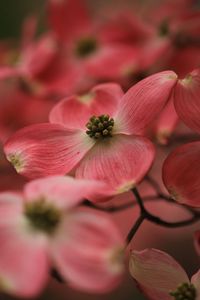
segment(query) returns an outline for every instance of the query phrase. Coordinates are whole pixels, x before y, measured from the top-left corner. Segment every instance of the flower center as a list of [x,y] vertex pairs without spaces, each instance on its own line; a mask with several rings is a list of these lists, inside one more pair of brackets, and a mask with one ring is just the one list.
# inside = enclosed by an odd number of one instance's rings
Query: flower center
[[36,230],[40,230],[45,232],[49,234],[53,233],[59,223],[60,223],[61,219],[61,211],[51,204],[46,202],[44,198],[41,198],[40,200],[26,204],[25,209],[25,215],[28,219],[30,223]]
[[171,292],[170,293],[171,296],[174,297],[175,300],[195,300],[196,298],[196,290],[193,284],[187,283],[183,283],[182,285],[178,286],[178,287],[175,291]]
[[91,138],[98,139],[103,138],[112,137],[112,132],[114,124],[114,120],[112,117],[111,119],[109,115],[101,115],[97,117],[96,116],[92,116],[89,120],[89,121],[86,125],[86,126],[88,130],[86,132]]
[[76,46],[76,52],[77,56],[83,58],[81,57],[86,57],[93,53],[97,48],[97,42],[94,38],[88,37],[86,37],[79,40]]

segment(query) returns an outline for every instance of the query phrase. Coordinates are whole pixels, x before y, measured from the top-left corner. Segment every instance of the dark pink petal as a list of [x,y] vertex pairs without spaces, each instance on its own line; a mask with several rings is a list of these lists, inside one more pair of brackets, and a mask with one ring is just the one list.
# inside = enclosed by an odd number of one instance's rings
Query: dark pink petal
[[200,257],[200,230],[199,230],[195,232],[194,237],[194,243],[196,251]]
[[59,125],[46,123],[29,126],[24,128],[15,133],[6,143],[4,148],[7,158],[14,166],[18,172],[30,178],[35,178],[50,175],[63,175],[67,173],[82,159],[89,149],[96,143],[84,133],[78,130],[68,130]]
[[147,139],[143,137],[119,135],[117,135],[107,140],[97,143],[88,153],[80,163],[76,170],[76,174],[77,178],[94,179],[105,181],[113,192],[113,194],[120,193],[130,189],[138,183],[145,175],[149,169],[154,158],[154,148],[151,142]]
[[95,115],[98,116],[102,114],[108,114],[112,117],[117,109],[120,98],[123,96],[123,92],[120,86],[114,83],[107,83],[98,85],[92,89],[89,93],[81,96],[73,96],[65,99],[57,104],[52,110],[49,117],[51,123],[56,123],[64,125],[68,128],[86,128],[85,126],[91,116]]
[[194,285],[196,289],[197,294],[197,298],[196,296],[195,300],[200,300],[200,270],[198,270],[192,277],[191,281]]
[[4,219],[6,223],[0,222],[0,241],[1,245],[0,252],[0,267],[1,289],[4,291],[19,297],[33,297],[37,295],[41,292],[47,281],[48,277],[47,243],[43,236],[31,235],[31,232],[27,231],[26,224],[20,215],[10,220],[10,224]]
[[55,34],[57,38],[64,42],[76,36],[83,32],[87,29],[90,24],[88,13],[84,4],[84,1],[80,0],[48,0],[48,17],[50,25]]
[[130,258],[129,267],[130,272],[134,279],[135,279],[141,290],[149,299],[154,300],[171,300],[172,298],[169,293],[172,291],[176,290],[179,285],[183,283],[189,282],[188,276],[179,264],[170,256],[166,253],[155,249],[147,249],[142,251],[132,251]]
[[200,134],[200,117],[199,119],[200,113],[200,69],[195,70],[186,76],[183,80],[179,80],[175,89],[174,98],[175,96],[175,107],[178,114],[180,118],[184,121],[187,126],[196,131]]
[[200,179],[199,175],[200,163],[200,142],[193,142],[181,146],[175,149],[167,158],[164,163],[163,168],[163,180],[166,187],[173,198],[178,202],[196,207],[200,207],[200,196],[199,198],[200,190]]
[[55,265],[64,278],[73,286],[78,289],[89,292],[102,293],[107,292],[114,288],[120,282],[123,270],[123,240],[116,226],[108,215],[104,213],[95,210],[79,208],[67,216],[60,231],[54,240],[51,246],[52,255]]
[[47,202],[51,202],[55,205],[64,209],[67,209],[77,205],[79,203],[84,199],[90,197],[94,194],[99,190],[105,188],[105,184],[98,181],[92,180],[79,180],[72,177],[66,176],[51,176],[45,178],[34,180],[29,183],[25,185],[24,191],[24,195],[27,201],[31,201],[32,202],[42,198],[46,200]]
[[116,116],[117,131],[121,133],[130,134],[137,134],[141,132],[155,118],[162,109],[166,103],[170,96],[172,92],[177,80],[177,76],[174,72],[170,71],[165,71],[150,76],[141,81],[128,90],[128,91],[124,96],[121,101],[120,107]]
[[167,144],[171,135],[175,129],[177,124],[179,120],[179,118],[175,110],[174,106],[173,97],[171,97],[171,98],[160,114],[158,118],[155,123],[154,128],[154,132],[156,136],[158,142],[163,145]]

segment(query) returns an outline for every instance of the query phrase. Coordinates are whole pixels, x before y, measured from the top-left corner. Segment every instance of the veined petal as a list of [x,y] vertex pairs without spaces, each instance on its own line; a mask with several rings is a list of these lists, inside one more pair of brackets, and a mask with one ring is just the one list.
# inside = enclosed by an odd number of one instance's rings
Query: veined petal
[[189,205],[196,207],[200,207],[200,200],[199,196],[200,192],[200,179],[199,175],[200,163],[200,142],[198,141],[183,145],[175,149],[167,158],[164,163],[163,168],[163,180],[166,187],[171,195],[176,201]]
[[48,278],[48,264],[46,248],[47,244],[45,239],[42,236],[30,235],[29,232],[25,232],[25,228],[22,227],[19,218],[15,223],[7,224],[0,223],[0,240],[1,244],[0,255],[0,278],[1,290],[20,297],[33,297],[39,294],[46,283]]
[[200,270],[199,270],[192,276],[191,283],[195,285],[197,295],[195,299],[196,300],[200,300]]
[[196,131],[200,134],[200,79],[200,69],[195,70],[186,76],[183,80],[179,80],[175,89],[174,98],[175,96],[175,107],[178,114],[180,118],[184,121],[187,126]]
[[42,198],[46,200],[47,202],[51,202],[55,205],[62,208],[67,209],[77,205],[79,203],[85,198],[89,197],[96,193],[100,189],[104,188],[104,184],[98,181],[92,180],[84,180],[74,179],[73,177],[65,176],[51,176],[46,178],[38,179],[34,180],[26,184],[24,188],[24,193],[26,200],[32,202]]
[[130,189],[143,178],[149,169],[154,159],[154,148],[151,142],[147,139],[143,137],[119,135],[116,135],[111,138],[97,143],[79,164],[76,170],[76,178],[95,179],[100,180],[105,182],[115,194],[124,192]]
[[96,143],[83,132],[78,130],[69,130],[59,125],[46,123],[29,126],[24,128],[15,133],[6,143],[4,149],[8,160],[11,161],[18,172],[30,178],[35,178],[50,175],[63,175],[67,173],[82,159],[89,149]]
[[117,109],[120,98],[123,96],[123,92],[121,88],[118,84],[112,83],[107,83],[98,85],[92,89],[89,93],[81,96],[75,96],[69,97],[58,103],[52,110],[49,117],[51,123],[56,123],[61,124],[69,128],[85,128],[86,124],[91,116],[96,115],[107,114],[113,116]]
[[174,105],[174,100],[172,96],[171,98],[167,104],[161,112],[157,120],[156,121],[154,128],[154,130],[158,143],[165,145],[167,144],[171,135],[175,129],[177,124],[179,120],[179,118],[175,110]]
[[123,270],[123,240],[118,230],[115,225],[107,214],[95,210],[80,208],[68,215],[59,233],[51,245],[52,257],[56,267],[64,278],[73,286],[78,289],[90,292],[102,293],[107,292],[114,288],[119,282],[121,278]]
[[183,283],[189,282],[188,276],[179,264],[170,256],[166,253],[155,249],[146,249],[142,251],[132,251],[129,264],[129,269],[131,274],[138,284],[142,291],[149,299],[154,300],[171,300],[172,298],[169,293],[177,289],[178,286]]
[[174,87],[177,81],[177,75],[172,71],[165,71],[150,76],[139,82],[131,88],[128,91],[121,100],[118,112],[115,117],[117,132],[127,134],[140,134],[146,127],[157,116],[164,106],[170,97]]
[[195,232],[194,237],[194,243],[197,254],[200,256],[200,230],[199,230]]

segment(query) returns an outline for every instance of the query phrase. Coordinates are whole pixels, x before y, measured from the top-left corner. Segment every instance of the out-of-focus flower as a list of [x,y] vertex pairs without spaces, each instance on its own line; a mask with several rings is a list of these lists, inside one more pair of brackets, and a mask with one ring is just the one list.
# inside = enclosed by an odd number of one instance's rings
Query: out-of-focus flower
[[88,208],[75,208],[84,198],[94,193],[96,189],[104,188],[104,185],[99,182],[83,180],[76,180],[70,177],[59,177],[57,176],[33,181],[25,185],[24,189],[22,194],[7,192],[0,194],[0,238],[1,242],[0,257],[0,274],[1,290],[22,297],[28,297],[37,295],[42,289],[46,283],[48,278],[48,272],[52,267],[57,269],[60,273],[64,280],[74,287],[89,292],[103,293],[108,291],[115,287],[119,282],[121,278],[123,270],[123,250],[124,246],[123,241],[116,227],[107,214]]
[[[78,68],[87,77],[97,80],[119,80],[127,75],[130,70],[138,69],[139,48],[134,44],[124,42],[122,43],[121,39],[114,39],[112,34],[109,39],[107,31],[107,25],[105,28],[90,18],[86,7],[84,1],[76,0],[65,0],[61,1],[49,0],[49,5],[48,16],[50,25],[55,37],[65,50],[67,60],[69,60],[75,69]],[[135,31],[139,31],[140,29],[135,29]],[[115,28],[115,32],[119,29]]]
[[181,299],[188,300],[200,300],[200,271],[193,275],[191,282],[186,273],[182,267],[170,256],[166,253],[155,249],[147,249],[142,251],[132,251],[130,259],[129,269],[131,274],[136,281],[141,291],[146,295],[148,299],[155,300],[170,300],[174,299],[177,300]]
[[175,149],[167,158],[164,163],[163,168],[163,180],[165,185],[173,199],[181,203],[189,205],[196,207],[200,207],[200,200],[199,196],[200,190],[200,179],[199,175],[200,161],[200,141],[189,143],[181,146]]
[[[94,88],[88,96],[80,97],[70,98],[59,104],[55,107],[50,116],[51,124],[41,124],[30,126],[19,131],[9,139],[5,145],[5,152],[8,159],[15,167],[18,172],[29,177],[34,177],[45,176],[49,174],[62,174],[73,172],[77,178],[97,179],[105,181],[109,185],[111,194],[121,193],[128,190],[141,180],[149,169],[154,158],[154,148],[150,141],[141,135],[149,124],[161,110],[169,98],[177,79],[176,73],[170,71],[166,71],[148,77],[131,88],[124,96],[119,86],[114,84],[107,84]],[[110,102],[107,109],[105,103],[105,99]]]

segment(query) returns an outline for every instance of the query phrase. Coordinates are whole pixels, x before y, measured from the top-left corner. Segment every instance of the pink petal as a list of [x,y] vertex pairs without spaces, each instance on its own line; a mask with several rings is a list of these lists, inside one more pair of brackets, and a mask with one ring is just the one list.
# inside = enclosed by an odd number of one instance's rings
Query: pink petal
[[39,124],[26,127],[17,132],[6,142],[4,150],[8,160],[12,162],[18,172],[30,178],[42,177],[49,175],[63,175],[70,171],[84,156],[87,152],[94,144],[95,142],[84,133],[78,130],[68,130],[61,126],[60,125],[44,123],[45,124]]
[[198,296],[194,299],[196,300],[200,300],[200,269],[192,276],[191,283],[193,283],[196,289],[197,295]]
[[200,256],[200,230],[199,230],[195,232],[194,237],[194,243],[197,254]]
[[149,125],[150,122],[154,120],[154,119],[162,109],[171,95],[173,88],[177,81],[177,77],[175,73],[171,71],[165,71],[150,76],[141,81],[128,90],[128,91],[121,100],[121,104],[118,112],[116,118],[117,131],[121,133],[130,134],[137,134],[144,130],[145,127]]
[[147,139],[143,137],[119,135],[115,135],[109,140],[100,142],[96,144],[80,163],[76,171],[77,178],[94,179],[105,181],[106,183],[111,189],[113,193],[121,193],[130,189],[143,178],[149,169],[154,158],[154,148],[151,142]]
[[172,298],[169,293],[177,289],[178,285],[189,281],[187,275],[180,265],[170,256],[166,253],[155,249],[148,249],[141,251],[132,251],[130,259],[129,268],[131,274],[138,284],[142,291],[149,299],[154,300],[171,300]]
[[175,110],[174,105],[174,99],[172,96],[171,98],[160,114],[155,124],[154,129],[157,140],[160,144],[165,145],[167,144],[171,135],[174,131],[179,120],[179,118]]
[[36,201],[39,199],[43,198],[59,207],[67,209],[72,207],[76,205],[81,202],[85,198],[92,196],[97,190],[104,188],[104,184],[98,181],[90,180],[81,180],[75,179],[71,177],[65,176],[53,176],[40,179],[36,179],[25,185],[24,192],[25,197],[27,201]]
[[48,16],[50,25],[55,34],[57,38],[64,42],[83,32],[87,29],[90,24],[88,13],[82,0],[48,0]]
[[4,225],[1,221],[0,228],[0,241],[1,245],[0,252],[0,267],[1,289],[4,291],[19,297],[32,297],[38,295],[46,283],[48,276],[48,265],[46,247],[47,246],[46,241],[42,236],[31,235],[31,232],[25,231],[25,227],[24,220],[19,216],[9,224],[5,221]]
[[181,119],[185,122],[187,126],[196,131],[200,134],[200,117],[199,119],[200,111],[200,69],[195,70],[186,76],[183,80],[179,80],[175,89],[175,95],[174,93],[175,101],[175,107],[178,114]]
[[94,115],[109,114],[111,117],[117,109],[120,98],[123,96],[123,92],[120,86],[114,83],[107,83],[98,85],[92,89],[89,93],[82,96],[73,96],[65,99],[57,104],[52,110],[49,117],[51,123],[56,123],[65,125],[69,128],[84,128],[90,117]]
[[166,187],[171,195],[176,201],[189,205],[196,207],[200,207],[200,200],[199,196],[200,192],[200,179],[199,175],[200,163],[200,142],[194,142],[187,144],[183,145],[175,149],[167,158],[164,163],[163,168],[163,180]]
[[114,288],[119,283],[123,270],[123,240],[118,230],[107,214],[93,210],[80,208],[67,217],[60,232],[51,246],[53,258],[56,266],[61,273],[71,285],[78,289],[89,292],[102,293],[107,292]]

